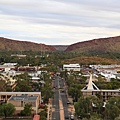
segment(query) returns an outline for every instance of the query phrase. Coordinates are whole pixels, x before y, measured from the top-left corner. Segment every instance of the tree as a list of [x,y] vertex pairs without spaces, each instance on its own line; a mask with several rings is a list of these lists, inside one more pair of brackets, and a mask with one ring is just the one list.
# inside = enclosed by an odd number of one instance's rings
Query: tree
[[53,96],[53,92],[51,86],[47,83],[42,87],[41,91],[43,98],[44,103],[47,103],[50,97],[51,99]]
[[80,90],[80,85],[78,84],[75,84],[71,85],[68,89],[68,94],[73,98],[74,102],[77,102],[78,98],[80,98],[82,95],[81,88]]
[[40,115],[40,119],[42,120],[46,120],[47,116],[47,114],[45,110],[43,110],[38,114]]
[[106,104],[106,110],[108,117],[107,115],[108,119],[112,120],[119,116],[120,112],[120,97],[111,97]]
[[90,118],[91,115],[95,115],[93,114],[96,113],[99,115],[101,114],[103,105],[103,102],[95,96],[87,96],[89,97],[84,97],[86,98],[82,97],[78,100],[79,101],[75,103],[75,111],[78,117],[79,115],[82,116],[84,118],[85,117]]
[[24,74],[18,75],[14,77],[17,81],[16,80],[16,84],[15,91],[24,92],[31,92],[32,91],[32,87],[30,86],[31,82],[31,78],[26,71]]
[[5,117],[5,118],[9,116],[12,116],[15,111],[15,106],[13,104],[9,103],[5,103],[1,105],[0,108],[0,115]]
[[19,113],[23,116],[30,116],[32,111],[32,105],[30,104],[25,104],[24,109],[25,110],[23,110]]
[[18,92],[31,92],[32,91],[32,87],[28,85],[27,81],[23,80],[19,80],[16,82],[17,84],[15,88],[15,91]]

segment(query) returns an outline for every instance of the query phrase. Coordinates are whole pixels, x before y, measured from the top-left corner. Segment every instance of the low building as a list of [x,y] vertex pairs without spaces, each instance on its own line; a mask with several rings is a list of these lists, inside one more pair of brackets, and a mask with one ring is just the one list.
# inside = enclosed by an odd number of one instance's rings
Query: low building
[[72,71],[80,71],[80,65],[78,64],[64,64],[63,66],[63,70]]
[[23,110],[24,106],[24,105],[28,103],[28,104],[32,104],[32,108],[34,113],[37,113],[38,112],[38,108],[41,103],[41,92],[0,92],[0,101],[4,102],[11,103],[14,105],[15,105],[15,107],[18,112],[22,110]]
[[104,102],[108,100],[110,97],[120,96],[120,89],[116,90],[100,90],[92,81],[92,74],[90,74],[90,78],[88,84],[81,90],[83,94],[83,96],[95,95],[100,97]]
[[11,70],[17,69],[16,68],[16,66],[9,64],[8,65],[6,64],[4,65],[0,65],[0,71],[3,71],[7,73],[8,72]]
[[19,96],[15,95],[17,96],[12,96],[8,99],[7,103],[10,103],[14,105],[16,109],[17,114],[18,113],[22,110],[24,109],[25,104],[31,104],[32,105],[32,109],[33,111],[32,112],[37,114],[38,112],[38,107],[40,103],[39,98],[38,96],[32,96],[34,95],[29,96],[28,94],[24,94],[23,96],[23,94]]
[[37,67],[33,66],[20,66],[22,67],[18,67],[18,71],[30,72],[34,72],[37,71]]

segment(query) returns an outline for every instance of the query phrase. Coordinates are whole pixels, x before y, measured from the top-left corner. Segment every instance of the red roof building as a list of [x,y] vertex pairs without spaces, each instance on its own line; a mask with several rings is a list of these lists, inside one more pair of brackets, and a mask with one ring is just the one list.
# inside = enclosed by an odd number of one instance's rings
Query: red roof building
[[40,120],[40,115],[34,115],[34,116],[33,120]]

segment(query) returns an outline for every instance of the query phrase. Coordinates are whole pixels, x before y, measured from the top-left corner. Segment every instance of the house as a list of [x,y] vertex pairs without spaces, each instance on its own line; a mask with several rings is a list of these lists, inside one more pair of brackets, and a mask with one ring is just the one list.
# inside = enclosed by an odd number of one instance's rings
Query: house
[[120,89],[116,90],[103,90],[98,88],[92,81],[92,74],[90,74],[90,78],[88,83],[81,91],[83,94],[83,96],[96,95],[100,96],[103,101],[105,102],[106,101],[111,97],[120,96]]
[[64,64],[63,66],[63,70],[72,71],[80,71],[80,65],[78,64]]

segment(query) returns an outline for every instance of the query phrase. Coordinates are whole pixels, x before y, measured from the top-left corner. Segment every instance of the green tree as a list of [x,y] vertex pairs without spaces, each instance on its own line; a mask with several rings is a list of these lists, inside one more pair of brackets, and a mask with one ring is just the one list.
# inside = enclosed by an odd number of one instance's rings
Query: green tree
[[23,80],[19,80],[16,82],[17,84],[15,88],[15,91],[18,92],[31,92],[32,91],[32,87],[29,85],[28,85],[27,81]]
[[6,104],[2,104],[0,107],[0,115],[5,117],[5,118],[13,115],[15,111],[15,106],[13,104],[9,103],[5,103]]
[[68,89],[68,94],[73,98],[74,102],[77,102],[78,101],[78,97],[79,99],[82,95],[81,88],[80,90],[80,85],[78,84],[75,84],[71,85]]
[[47,114],[45,110],[43,110],[39,113],[41,120],[46,120],[47,116]]
[[[93,114],[96,113],[99,115],[101,114],[103,105],[103,102],[95,96],[87,96],[89,97],[84,97],[86,98],[82,97],[78,100],[79,101],[75,103],[75,111],[77,116],[81,115],[84,119],[84,117],[90,118],[91,115],[95,115]],[[95,108],[95,112],[94,110]]]
[[117,117],[119,116],[120,112],[120,97],[111,97],[106,104],[106,110],[108,119],[113,120]]
[[30,116],[32,111],[32,105],[30,104],[25,104],[24,109],[19,113],[23,116]]
[[24,74],[18,75],[14,77],[17,81],[16,80],[16,84],[15,91],[25,92],[29,92],[32,91],[31,83],[32,84],[31,78],[26,71]]
[[51,85],[50,86],[47,82],[42,88],[41,91],[43,98],[44,103],[47,103],[50,97],[51,99],[53,97],[53,93]]

